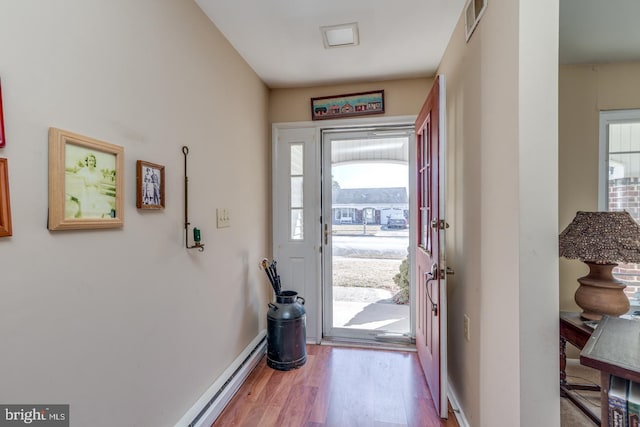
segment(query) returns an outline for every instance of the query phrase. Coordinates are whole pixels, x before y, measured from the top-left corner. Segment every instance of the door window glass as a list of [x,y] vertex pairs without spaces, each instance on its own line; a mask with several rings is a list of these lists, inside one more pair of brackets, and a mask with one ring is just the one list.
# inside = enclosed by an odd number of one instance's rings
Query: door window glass
[[303,187],[304,183],[303,176],[304,170],[303,166],[304,152],[304,146],[300,143],[290,144],[290,208],[290,238],[293,240],[302,240],[304,237],[303,211],[304,205],[303,203],[304,193]]
[[[601,132],[600,187],[601,191],[600,200],[600,210],[619,211],[626,210],[636,221],[640,221],[640,110],[625,110],[601,112]],[[614,275],[628,286],[625,290],[633,305],[640,305],[640,264],[620,264],[614,271]]]
[[430,153],[429,145],[430,123],[427,123],[423,131],[419,136],[419,150],[418,155],[419,173],[419,186],[418,190],[419,200],[418,199],[420,215],[419,223],[420,232],[418,245],[430,253],[431,250],[431,234],[429,233],[430,219],[432,216],[429,193],[431,186]]

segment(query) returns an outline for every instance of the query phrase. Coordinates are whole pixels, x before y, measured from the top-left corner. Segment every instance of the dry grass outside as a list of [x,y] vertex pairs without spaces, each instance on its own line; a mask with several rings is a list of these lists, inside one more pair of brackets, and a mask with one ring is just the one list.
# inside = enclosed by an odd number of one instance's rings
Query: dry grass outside
[[399,266],[403,260],[397,259],[350,258],[334,256],[333,259],[333,285],[336,286],[376,288],[388,290],[394,295],[400,288],[394,283],[393,278],[399,271]]
[[376,235],[381,229],[381,225],[377,225],[373,224],[364,226],[363,224],[333,224],[332,227],[333,234],[338,235],[346,235],[359,236],[366,235]]

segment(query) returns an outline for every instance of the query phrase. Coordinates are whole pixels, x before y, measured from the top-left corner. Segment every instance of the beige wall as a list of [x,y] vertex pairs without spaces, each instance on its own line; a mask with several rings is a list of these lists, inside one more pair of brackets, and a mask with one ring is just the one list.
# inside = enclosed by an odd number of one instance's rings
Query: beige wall
[[[268,287],[258,267],[259,260],[270,254],[270,132],[267,113],[269,91],[193,2],[168,0],[108,1],[60,0],[53,2],[27,0],[3,3],[0,21],[0,66],[7,144],[0,156],[8,158],[14,236],[0,239],[0,337],[2,344],[0,371],[0,403],[70,403],[72,426],[173,426],[264,327]],[[117,230],[49,232],[47,228],[47,130],[51,125],[125,147],[124,228]],[[159,212],[140,211],[135,208],[135,164],[138,159],[166,165],[166,210]],[[189,212],[192,225],[202,229],[204,253],[184,249],[184,179],[182,145],[189,145]],[[215,208],[231,209],[231,228],[215,229]]]
[[[559,402],[552,390],[557,390],[557,176],[554,172],[557,154],[557,34],[542,35],[542,28],[557,28],[558,10],[553,1],[495,0],[488,4],[486,12],[469,43],[465,42],[463,18],[459,21],[438,71],[447,79],[447,153],[448,219],[451,225],[447,247],[448,264],[456,271],[449,281],[449,358],[450,384],[471,426],[559,426]],[[471,319],[471,341],[463,338],[463,313]],[[541,163],[548,165],[550,171],[542,178],[539,173]],[[534,15],[536,26],[527,20]]]
[[[369,91],[381,89],[385,91],[385,113],[376,117],[392,116],[417,115],[433,83],[433,78],[419,78],[415,79],[395,80],[377,82],[303,88],[281,89],[272,89],[269,102],[270,108],[270,119],[272,123],[311,121],[311,115],[310,98]],[[366,116],[372,118],[377,116]]]
[[[592,211],[598,209],[598,161],[599,133],[599,111],[604,110],[629,109],[640,108],[640,63],[616,63],[610,64],[561,66],[559,76],[560,80],[559,97],[559,230],[564,229],[571,221],[578,210]],[[580,311],[574,301],[574,294],[578,286],[576,279],[586,274],[589,269],[579,260],[567,260],[563,258],[560,262],[560,309],[568,311]]]

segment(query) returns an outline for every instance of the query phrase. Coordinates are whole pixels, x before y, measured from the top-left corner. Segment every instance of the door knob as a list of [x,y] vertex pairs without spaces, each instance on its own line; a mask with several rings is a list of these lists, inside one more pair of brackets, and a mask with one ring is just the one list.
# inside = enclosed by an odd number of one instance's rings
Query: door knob
[[425,284],[426,292],[429,302],[431,305],[431,310],[434,316],[438,316],[438,305],[433,299],[430,291],[429,282],[436,281],[436,285],[437,283],[438,267],[437,263],[433,263],[430,271],[425,273]]

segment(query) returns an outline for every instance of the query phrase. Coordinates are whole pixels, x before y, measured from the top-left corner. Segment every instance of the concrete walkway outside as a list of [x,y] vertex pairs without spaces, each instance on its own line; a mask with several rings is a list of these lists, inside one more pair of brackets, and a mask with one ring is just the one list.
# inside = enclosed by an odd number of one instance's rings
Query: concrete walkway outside
[[392,300],[392,294],[388,291],[382,289],[350,287],[333,287],[333,294],[334,302],[333,311],[334,327],[340,327],[371,330],[382,330],[390,332],[405,333],[410,332],[409,321],[409,305],[395,304]]

